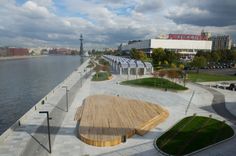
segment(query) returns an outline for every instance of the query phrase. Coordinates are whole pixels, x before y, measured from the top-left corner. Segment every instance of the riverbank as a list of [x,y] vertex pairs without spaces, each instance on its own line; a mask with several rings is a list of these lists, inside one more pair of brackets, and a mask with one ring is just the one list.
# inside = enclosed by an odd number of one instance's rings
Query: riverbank
[[[48,111],[53,120],[50,120],[50,125],[52,128],[52,135],[51,137],[52,143],[60,125],[63,120],[65,115],[67,112],[67,100],[66,90],[68,90],[68,105],[69,107],[74,98],[79,88],[81,88],[85,80],[88,76],[91,70],[87,68],[89,58],[75,70],[62,82],[44,97],[33,107],[23,116],[17,121],[6,131],[0,136],[0,154],[15,155],[33,155],[46,152],[44,148],[49,146],[46,138],[44,137],[47,129],[47,125],[45,115],[38,113],[41,111]],[[36,151],[33,149],[39,149]],[[37,143],[40,142],[40,144]]]
[[4,57],[0,57],[0,61],[3,60],[11,60],[20,59],[33,58],[45,57],[48,55],[40,55],[34,56],[30,56],[26,55],[28,56],[16,56]]

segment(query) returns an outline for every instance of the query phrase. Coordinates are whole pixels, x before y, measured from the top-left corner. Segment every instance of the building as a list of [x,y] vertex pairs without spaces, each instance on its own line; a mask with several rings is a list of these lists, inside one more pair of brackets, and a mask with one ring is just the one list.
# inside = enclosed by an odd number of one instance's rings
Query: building
[[29,50],[25,48],[8,48],[7,51],[7,56],[22,56],[29,55]]
[[49,49],[49,54],[54,55],[71,55],[71,50],[70,49],[62,48],[54,48],[50,50]]
[[25,48],[14,48],[2,47],[4,48],[0,48],[0,57],[3,56],[5,57],[10,56],[22,56],[29,55],[29,50]]
[[212,41],[208,40],[192,40],[174,39],[147,39],[149,40],[138,41],[140,42],[135,42],[130,44],[122,45],[122,51],[128,52],[133,48],[144,51],[146,54],[150,56],[154,48],[161,48],[180,53],[180,54],[195,55],[199,50],[204,51],[210,52],[212,47]]
[[218,50],[230,50],[232,46],[232,40],[229,35],[225,35],[219,36],[219,35],[217,36],[213,36],[211,37],[212,43],[212,49],[213,51]]
[[29,51],[30,55],[41,55],[42,48],[30,48]]
[[4,47],[0,47],[0,57],[4,57],[7,56],[8,48]]

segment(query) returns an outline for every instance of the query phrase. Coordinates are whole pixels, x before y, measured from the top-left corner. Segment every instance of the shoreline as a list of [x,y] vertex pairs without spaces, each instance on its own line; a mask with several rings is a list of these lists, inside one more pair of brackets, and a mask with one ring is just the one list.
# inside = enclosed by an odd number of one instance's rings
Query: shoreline
[[0,57],[0,61],[5,60],[13,60],[20,59],[33,58],[45,57],[48,55],[42,55],[32,56],[26,55],[24,56],[12,56],[4,57]]
[[[14,133],[15,129],[20,128],[22,123],[23,123],[29,119],[29,116],[34,115],[35,115],[36,112],[44,107],[44,103],[42,103],[42,101],[46,102],[49,100],[46,100],[50,97],[56,96],[55,94],[62,88],[64,87],[61,87],[69,82],[67,81],[71,81],[71,79],[75,74],[79,74],[79,76],[86,74],[87,73],[83,73],[90,59],[89,59],[79,65],[76,69],[63,80],[43,97],[24,114],[14,123],[9,127],[1,134],[0,135],[0,147],[1,145],[7,137]],[[69,85],[70,87],[68,88],[72,88],[77,83],[78,79],[77,78],[74,82]],[[60,99],[64,97],[64,95],[62,96],[58,96],[58,99]],[[48,55],[42,55],[38,57],[41,57],[46,56]],[[80,73],[78,72],[79,70],[80,72]],[[0,154],[1,156],[1,152]]]

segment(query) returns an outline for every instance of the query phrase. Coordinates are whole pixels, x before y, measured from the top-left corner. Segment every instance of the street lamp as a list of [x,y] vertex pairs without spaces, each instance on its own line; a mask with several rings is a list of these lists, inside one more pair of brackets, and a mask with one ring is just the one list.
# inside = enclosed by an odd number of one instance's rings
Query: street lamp
[[47,116],[47,122],[48,134],[49,148],[49,153],[51,153],[51,144],[50,133],[50,129],[49,120],[53,119],[50,117],[49,118],[49,114],[48,111],[41,111],[38,113],[45,113]]
[[186,115],[191,103],[193,98],[195,94],[195,90],[194,90],[191,97],[189,102],[187,106],[185,111],[185,115]]
[[69,103],[68,92],[69,94],[68,86],[63,86],[61,87],[66,89],[66,101],[67,111],[68,113],[68,107]]
[[82,88],[82,72],[78,72],[80,75],[81,86]]

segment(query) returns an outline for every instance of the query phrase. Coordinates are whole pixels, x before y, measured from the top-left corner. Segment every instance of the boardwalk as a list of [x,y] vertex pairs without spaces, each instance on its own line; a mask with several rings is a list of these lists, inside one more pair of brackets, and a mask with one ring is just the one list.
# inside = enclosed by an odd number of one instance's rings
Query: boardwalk
[[130,137],[135,134],[143,135],[148,132],[151,128],[156,127],[156,125],[164,120],[168,117],[168,112],[159,106],[151,103],[145,102],[138,100],[133,100],[115,96],[99,95],[94,95],[86,98],[85,103],[78,110],[76,114],[76,120],[80,121],[78,130],[78,134],[81,140],[88,144],[96,146],[111,146],[119,144],[122,140],[122,136]]

